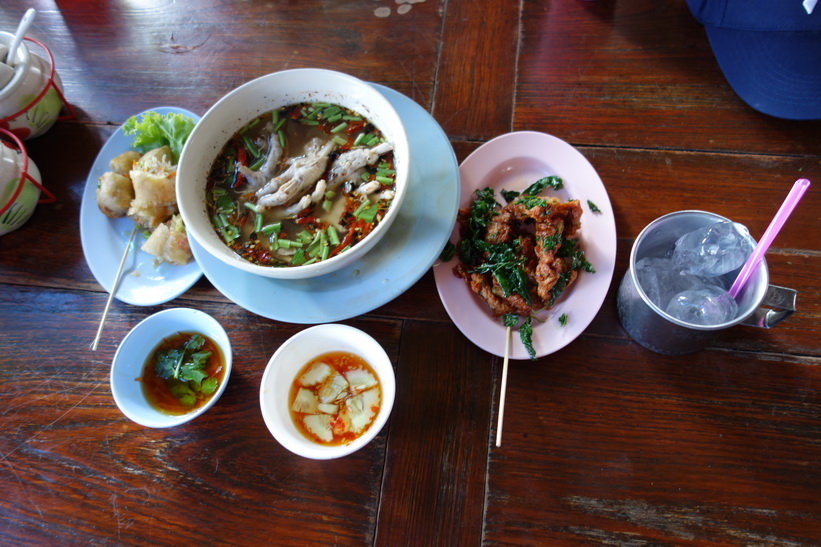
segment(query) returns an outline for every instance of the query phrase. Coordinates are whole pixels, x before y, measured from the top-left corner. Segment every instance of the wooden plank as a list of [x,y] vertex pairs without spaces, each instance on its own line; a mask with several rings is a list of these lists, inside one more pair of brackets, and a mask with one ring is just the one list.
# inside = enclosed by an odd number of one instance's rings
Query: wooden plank
[[813,136],[821,134],[821,121],[799,122],[777,119],[756,112],[735,95],[720,72],[703,28],[692,16],[684,1],[673,2],[600,0],[596,2],[565,1],[559,2],[523,2],[522,41],[518,70],[514,130],[544,130],[574,144],[721,151],[739,151],[747,153],[821,155],[821,143]]
[[447,2],[442,31],[447,38],[441,47],[432,114],[452,139],[487,139],[510,131],[513,106],[513,88],[516,76],[516,59],[519,35],[519,13],[515,6],[505,2]]
[[400,360],[397,366],[397,405],[392,416],[376,538],[376,545],[393,545],[400,541],[423,545],[477,545],[482,539],[485,469],[493,377],[491,373],[494,358],[467,343],[454,326],[408,321],[403,328]]
[[819,379],[812,366],[766,357],[755,359],[711,351],[687,360],[657,356],[648,360],[640,348],[618,341],[598,341],[570,346],[538,363],[517,362],[510,370],[505,418],[507,432],[503,446],[490,452],[485,542],[491,544],[625,543],[680,544],[725,543],[798,545],[817,543],[820,537],[819,516],[821,481],[817,473],[807,471],[821,455],[816,417],[821,408]]
[[[123,123],[123,97],[128,97],[127,111],[134,113],[161,105],[181,106],[201,115],[227,92],[255,78],[276,71],[299,68],[322,68],[336,70],[389,86],[424,104],[430,105],[435,72],[437,41],[442,19],[435,2],[429,1],[404,14],[381,19],[373,13],[379,5],[367,0],[328,3],[317,0],[308,0],[298,3],[269,2],[264,9],[250,3],[225,6],[215,2],[204,2],[191,9],[181,9],[170,1],[142,5],[107,6],[91,11],[83,2],[65,2],[57,7],[40,8],[29,35],[45,42],[54,54],[56,67],[64,82],[66,98],[77,107],[82,119]],[[18,23],[10,8],[8,29]]]
[[[6,366],[0,367],[0,419],[4,433],[0,442],[4,495],[0,505],[0,537],[19,543],[63,543],[105,541],[170,544],[211,542],[215,538],[241,538],[241,542],[289,544],[373,543],[388,430],[383,431],[372,444],[343,459],[318,462],[293,455],[277,443],[265,426],[259,410],[259,385],[267,360],[284,340],[305,327],[262,321],[234,306],[200,302],[195,306],[216,318],[229,332],[234,349],[232,374],[226,391],[214,407],[191,423],[165,430],[144,428],[127,420],[116,407],[109,389],[110,364],[118,342],[140,319],[167,306],[148,308],[114,305],[98,352],[86,349],[105,296],[7,287],[0,294],[0,317],[15,317],[0,332]],[[349,323],[373,335],[385,348],[393,362],[397,362],[401,325],[395,321],[357,320]],[[32,351],[43,357],[32,363]]]

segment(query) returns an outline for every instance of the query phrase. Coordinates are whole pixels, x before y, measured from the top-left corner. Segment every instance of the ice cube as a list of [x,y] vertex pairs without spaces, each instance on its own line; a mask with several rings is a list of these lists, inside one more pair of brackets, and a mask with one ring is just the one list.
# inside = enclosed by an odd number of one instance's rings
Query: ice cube
[[676,268],[691,274],[710,277],[722,275],[735,270],[741,267],[754,248],[754,243],[747,229],[743,225],[729,221],[720,221],[690,232],[680,237],[676,242],[672,257],[673,263]]
[[699,285],[714,285],[723,289],[727,289],[725,281],[719,277],[706,277],[689,274],[678,269],[670,258],[645,257],[637,262],[635,268],[638,281],[648,298],[661,309],[665,309],[670,301],[676,294]]
[[712,285],[699,285],[676,294],[670,301],[666,308],[666,312],[673,317],[688,323],[705,326],[722,324],[735,318],[738,308],[736,301],[729,294],[726,290]]

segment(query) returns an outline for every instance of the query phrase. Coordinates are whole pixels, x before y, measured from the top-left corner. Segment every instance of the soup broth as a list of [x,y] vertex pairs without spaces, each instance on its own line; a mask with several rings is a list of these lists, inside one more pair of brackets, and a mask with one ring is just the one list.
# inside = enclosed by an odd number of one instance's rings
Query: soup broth
[[297,375],[290,388],[289,407],[293,422],[304,436],[316,443],[331,446],[348,444],[364,434],[372,425],[381,408],[382,396],[381,384],[376,373],[366,361],[357,355],[346,352],[331,352],[316,357],[304,366]]
[[[150,405],[166,414],[177,415],[186,414],[206,404],[211,398],[224,380],[225,372],[224,357],[218,345],[208,337],[195,332],[179,332],[165,338],[154,348],[144,366],[141,381],[143,393]],[[177,371],[169,370],[169,360],[179,364]],[[199,337],[192,343],[192,337]]]
[[276,267],[298,266],[328,259],[346,251],[366,237],[382,220],[394,197],[395,171],[393,147],[370,121],[352,110],[328,103],[301,103],[284,107],[251,120],[226,143],[212,165],[207,184],[207,207],[213,227],[226,244],[240,256],[255,264]]

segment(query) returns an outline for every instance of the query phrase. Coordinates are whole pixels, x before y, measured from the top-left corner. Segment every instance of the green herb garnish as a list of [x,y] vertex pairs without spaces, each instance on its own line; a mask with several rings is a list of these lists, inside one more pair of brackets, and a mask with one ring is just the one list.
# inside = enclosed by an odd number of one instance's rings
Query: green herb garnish
[[559,323],[561,327],[565,327],[567,325],[568,317],[566,313],[563,313],[558,319]]
[[517,191],[505,190],[504,189],[500,191],[500,195],[505,199],[506,203],[509,203],[515,200],[521,193]]
[[516,201],[521,204],[525,207],[529,209],[539,206],[543,207],[547,207],[547,202],[545,199],[534,196],[526,195],[521,195]]
[[173,348],[157,351],[154,356],[155,362],[154,370],[159,377],[166,380],[170,392],[185,406],[193,406],[196,402],[198,394],[207,395],[213,394],[218,386],[218,379],[208,376],[206,369],[209,358],[213,355],[211,351],[200,351],[205,343],[205,338],[198,334],[193,334],[182,347]]
[[591,212],[597,213],[601,212],[601,211],[597,205],[590,200],[586,200],[589,208]]
[[527,316],[519,327],[520,338],[529,355],[531,360],[536,360],[536,353],[532,343],[532,332],[531,317]]
[[555,190],[563,189],[563,183],[562,179],[556,176],[547,176],[535,182],[523,191],[522,194],[527,195],[532,195],[534,196],[539,194],[548,186]]
[[455,256],[456,252],[456,247],[451,241],[447,241],[443,249],[440,254],[439,259],[442,262],[447,262],[451,260]]
[[[555,190],[563,189],[563,183],[562,179],[556,176],[549,176],[538,180],[529,186],[524,190],[520,192],[509,190],[501,190],[500,193],[507,203],[514,201],[518,196],[537,196],[547,188],[548,186]],[[528,201],[524,203],[534,203],[536,202]],[[530,208],[534,205],[525,205]]]
[[520,318],[517,314],[506,314],[502,316],[502,322],[505,327],[510,327],[512,328],[517,326],[519,322]]
[[520,295],[531,306],[531,300],[528,288],[528,279],[524,270],[525,258],[521,252],[517,240],[498,244],[491,244],[480,240],[475,242],[476,247],[485,254],[485,261],[473,269],[470,273],[492,273],[498,282],[505,299],[514,293]]

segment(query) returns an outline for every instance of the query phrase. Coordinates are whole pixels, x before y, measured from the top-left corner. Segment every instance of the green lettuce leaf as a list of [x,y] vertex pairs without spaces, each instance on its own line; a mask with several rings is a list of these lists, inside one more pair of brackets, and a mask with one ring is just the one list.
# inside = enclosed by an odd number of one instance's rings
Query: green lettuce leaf
[[133,148],[142,153],[165,145],[169,146],[172,152],[174,165],[178,162],[185,143],[195,125],[194,119],[179,113],[168,113],[163,115],[153,111],[147,111],[139,119],[135,116],[130,117],[123,126],[123,132],[127,135],[134,135],[132,144]]

